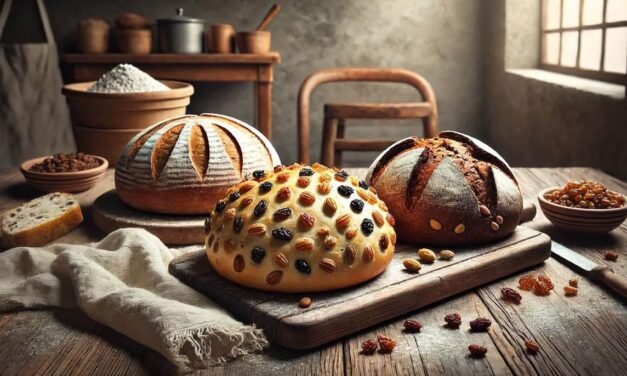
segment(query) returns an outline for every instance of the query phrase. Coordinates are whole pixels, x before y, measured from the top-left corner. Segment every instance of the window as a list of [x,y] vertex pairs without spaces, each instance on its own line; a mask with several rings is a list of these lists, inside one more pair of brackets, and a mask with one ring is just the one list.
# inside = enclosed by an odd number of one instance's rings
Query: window
[[542,19],[540,65],[543,69],[621,84],[627,84],[627,0],[542,0]]

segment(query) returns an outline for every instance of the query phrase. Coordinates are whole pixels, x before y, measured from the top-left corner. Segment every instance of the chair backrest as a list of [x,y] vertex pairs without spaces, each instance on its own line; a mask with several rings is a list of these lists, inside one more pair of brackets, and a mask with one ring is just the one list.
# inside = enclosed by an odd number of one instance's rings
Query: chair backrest
[[421,76],[409,70],[388,68],[332,68],[316,71],[305,79],[300,88],[298,102],[298,152],[299,162],[310,163],[309,153],[310,121],[309,117],[310,107],[310,96],[317,86],[325,83],[355,81],[386,82],[394,82],[408,84],[415,88],[423,96],[423,101],[431,104],[432,110],[424,119],[424,131],[425,137],[434,137],[438,129],[438,115],[435,95],[429,83]]

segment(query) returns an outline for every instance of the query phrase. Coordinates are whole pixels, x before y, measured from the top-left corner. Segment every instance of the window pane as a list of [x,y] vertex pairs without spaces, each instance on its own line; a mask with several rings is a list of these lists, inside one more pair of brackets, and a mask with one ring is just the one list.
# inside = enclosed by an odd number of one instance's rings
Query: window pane
[[554,29],[559,28],[560,22],[560,0],[545,0],[545,7],[546,12],[545,19],[546,20],[545,29]]
[[579,26],[579,6],[580,0],[563,0],[564,2],[563,8],[562,23],[562,27],[568,27]]
[[603,5],[603,0],[584,0],[583,13],[583,25],[589,25],[598,24],[602,23]]
[[608,1],[607,5],[606,22],[622,21],[627,20],[627,0],[606,0]]
[[578,35],[579,32],[575,31],[571,31],[562,33],[562,43],[561,58],[560,65],[570,67],[574,67],[576,64],[577,53]]
[[546,33],[545,36],[545,51],[544,62],[548,64],[558,65],[559,53],[560,33]]
[[621,27],[617,28],[608,28],[606,31],[606,43],[605,47],[604,70],[609,72],[622,73],[627,73],[627,27]]
[[580,63],[580,68],[595,70],[600,70],[601,44],[602,33],[601,29],[594,29],[592,30],[586,30],[582,31],[581,40]]

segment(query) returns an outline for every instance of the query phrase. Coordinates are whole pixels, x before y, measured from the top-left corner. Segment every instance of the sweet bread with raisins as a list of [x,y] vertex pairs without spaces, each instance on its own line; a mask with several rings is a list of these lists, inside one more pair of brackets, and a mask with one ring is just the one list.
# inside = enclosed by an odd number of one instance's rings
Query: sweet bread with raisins
[[343,171],[331,169],[319,164],[308,166],[295,164],[288,167],[278,166],[272,171],[255,171],[250,179],[232,187],[224,199],[219,201],[206,224],[206,253],[213,268],[222,276],[238,284],[262,290],[286,292],[305,292],[337,289],[361,283],[381,274],[391,261],[396,243],[396,234],[393,227],[394,219],[383,202],[378,198],[374,189]]

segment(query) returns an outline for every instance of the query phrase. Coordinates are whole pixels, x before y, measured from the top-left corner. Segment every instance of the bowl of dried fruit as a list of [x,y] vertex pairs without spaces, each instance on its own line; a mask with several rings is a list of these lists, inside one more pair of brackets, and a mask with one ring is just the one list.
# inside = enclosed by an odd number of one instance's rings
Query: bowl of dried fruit
[[51,156],[41,157],[32,159],[24,162],[20,165],[20,170],[28,183],[40,190],[47,192],[79,192],[87,190],[95,186],[97,182],[104,178],[108,167],[108,163],[106,159],[98,156],[81,153],[72,153],[68,154],[58,153]]
[[622,224],[627,216],[626,197],[622,194],[609,190],[600,183],[589,181],[569,182],[564,186],[548,188],[540,192],[538,196],[540,207],[546,217],[557,227],[571,231],[605,233],[611,231]]

